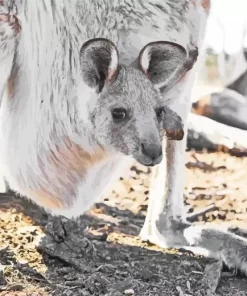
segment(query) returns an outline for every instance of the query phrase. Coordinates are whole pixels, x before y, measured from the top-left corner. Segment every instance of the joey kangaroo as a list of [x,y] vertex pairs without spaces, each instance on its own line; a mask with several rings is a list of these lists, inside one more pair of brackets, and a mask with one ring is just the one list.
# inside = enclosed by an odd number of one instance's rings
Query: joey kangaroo
[[39,0],[0,0],[0,92],[1,96],[0,125],[0,161],[2,174],[12,189],[54,213],[73,218],[82,214],[101,196],[106,194],[121,175],[131,158],[147,166],[155,166],[147,216],[140,237],[164,247],[198,247],[208,252],[209,256],[221,259],[229,266],[247,271],[246,261],[247,241],[226,231],[187,224],[183,208],[184,157],[187,129],[187,117],[190,110],[190,93],[195,81],[198,66],[197,57],[202,45],[210,5],[209,0],[149,0],[123,1]]

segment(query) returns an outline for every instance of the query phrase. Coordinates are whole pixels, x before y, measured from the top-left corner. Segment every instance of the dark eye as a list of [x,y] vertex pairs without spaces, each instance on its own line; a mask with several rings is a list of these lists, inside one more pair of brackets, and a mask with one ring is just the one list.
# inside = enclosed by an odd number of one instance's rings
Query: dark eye
[[115,121],[118,122],[125,120],[127,116],[127,110],[123,108],[116,108],[112,110],[112,116]]
[[158,119],[161,119],[163,115],[165,112],[163,108],[160,108],[156,109],[156,115]]

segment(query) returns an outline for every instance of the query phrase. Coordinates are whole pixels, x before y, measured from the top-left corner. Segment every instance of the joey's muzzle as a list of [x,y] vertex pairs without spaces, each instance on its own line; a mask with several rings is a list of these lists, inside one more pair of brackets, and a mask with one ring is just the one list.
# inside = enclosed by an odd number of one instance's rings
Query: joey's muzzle
[[174,140],[179,141],[183,139],[184,135],[184,128],[183,123],[181,118],[177,113],[173,111],[169,108],[168,107],[164,107],[164,109],[165,113],[162,121],[163,125],[163,127],[169,140]]
[[147,143],[147,142],[141,144],[141,150],[142,154],[139,157],[138,161],[144,165],[147,166],[154,166],[158,164],[162,161],[162,148],[161,144],[151,143],[153,142]]

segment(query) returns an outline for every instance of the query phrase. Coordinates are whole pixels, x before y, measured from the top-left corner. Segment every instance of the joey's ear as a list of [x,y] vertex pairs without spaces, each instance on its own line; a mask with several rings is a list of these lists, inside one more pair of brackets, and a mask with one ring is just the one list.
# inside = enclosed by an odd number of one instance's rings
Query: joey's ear
[[82,78],[89,87],[95,88],[96,92],[101,92],[105,84],[109,84],[115,80],[118,74],[119,68],[119,54],[117,49],[115,45],[109,40],[102,38],[95,38],[97,39],[92,39],[83,44],[80,51],[80,62]]
[[185,64],[187,59],[187,53],[184,47],[178,44],[170,42],[164,41],[160,41],[147,44],[141,51],[139,57],[139,66],[142,70],[157,88],[168,90],[172,88],[179,80],[184,71]]
[[164,130],[166,131],[166,136],[167,136],[169,140],[175,140],[179,141],[183,139],[184,135],[184,126],[181,117],[175,112],[169,108],[167,107],[163,107],[164,113],[162,122]]

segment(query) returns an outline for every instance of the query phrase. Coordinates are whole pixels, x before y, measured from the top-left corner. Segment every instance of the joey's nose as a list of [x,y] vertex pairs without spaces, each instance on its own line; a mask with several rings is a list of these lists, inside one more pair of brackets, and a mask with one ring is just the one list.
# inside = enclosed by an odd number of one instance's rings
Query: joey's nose
[[155,165],[161,162],[162,158],[162,149],[161,145],[154,144],[150,143],[150,144],[145,143],[144,145],[144,142],[141,146],[142,150],[142,153],[149,158],[150,158],[150,165]]

